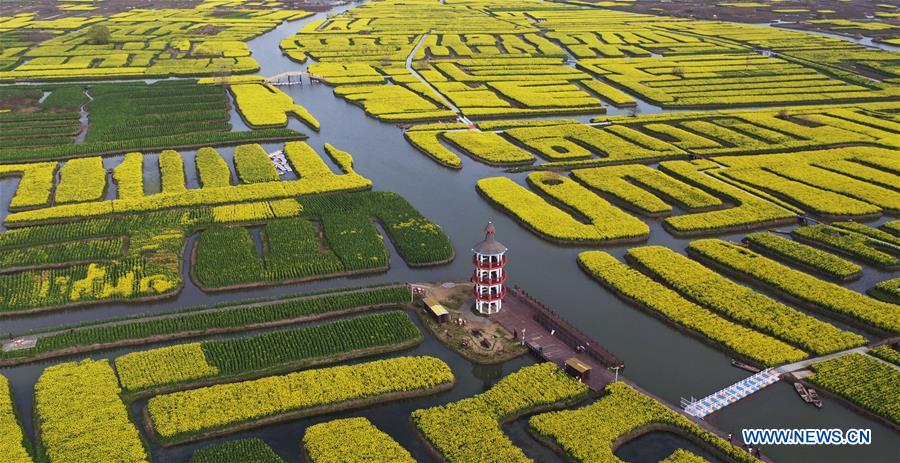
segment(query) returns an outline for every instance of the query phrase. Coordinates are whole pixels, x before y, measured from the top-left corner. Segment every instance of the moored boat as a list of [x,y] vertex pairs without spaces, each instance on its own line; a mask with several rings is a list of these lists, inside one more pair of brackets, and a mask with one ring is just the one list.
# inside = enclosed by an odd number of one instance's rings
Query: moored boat
[[817,408],[821,408],[822,406],[822,402],[817,393],[815,389],[811,388],[807,388],[808,397],[809,397],[811,403]]
[[803,401],[807,403],[812,403],[809,393],[806,387],[802,383],[798,382],[794,382],[793,384],[796,391]]
[[731,362],[732,366],[748,371],[755,373],[759,373],[761,370],[758,368],[748,364],[732,359]]

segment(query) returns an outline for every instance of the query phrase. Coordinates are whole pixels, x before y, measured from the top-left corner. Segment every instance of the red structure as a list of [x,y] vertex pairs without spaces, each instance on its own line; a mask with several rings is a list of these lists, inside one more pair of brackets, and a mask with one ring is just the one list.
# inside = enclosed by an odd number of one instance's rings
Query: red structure
[[485,230],[486,235],[484,240],[473,247],[473,263],[475,267],[471,280],[475,283],[474,290],[475,302],[478,312],[487,315],[500,312],[502,301],[506,293],[506,289],[503,285],[506,279],[504,267],[506,263],[506,255],[507,248],[494,239],[495,231],[493,224],[489,222]]

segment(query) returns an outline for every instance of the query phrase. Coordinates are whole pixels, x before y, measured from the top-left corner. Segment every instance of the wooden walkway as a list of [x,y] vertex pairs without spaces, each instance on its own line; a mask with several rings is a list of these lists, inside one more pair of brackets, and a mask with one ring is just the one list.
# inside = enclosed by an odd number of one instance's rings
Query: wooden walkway
[[600,391],[608,384],[615,380],[616,374],[609,368],[624,367],[623,363],[599,344],[579,331],[557,314],[516,287],[509,290],[503,301],[503,306],[499,313],[490,315],[491,319],[499,323],[510,332],[515,333],[516,339],[522,341],[524,329],[524,342],[533,352],[544,360],[552,362],[564,368],[566,359],[575,358],[591,367],[586,383],[593,391]]

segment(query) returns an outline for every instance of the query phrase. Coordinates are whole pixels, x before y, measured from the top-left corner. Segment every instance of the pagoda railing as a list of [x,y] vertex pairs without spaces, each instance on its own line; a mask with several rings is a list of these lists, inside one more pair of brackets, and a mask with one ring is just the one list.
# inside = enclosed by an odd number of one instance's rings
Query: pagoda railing
[[533,319],[549,331],[554,333],[552,335],[577,351],[582,351],[606,367],[623,367],[624,363],[613,354],[605,349],[599,344],[576,328],[554,311],[535,299],[516,285],[511,291],[511,295],[534,308],[536,312]]
[[501,267],[506,264],[506,258],[504,255],[499,262],[489,262],[491,261],[482,262],[478,260],[477,256],[473,256],[472,260],[474,265],[481,269],[496,269]]
[[491,294],[491,293],[484,294],[480,293],[475,289],[473,289],[473,293],[476,298],[481,301],[491,302],[501,300],[506,296],[507,290],[505,287],[502,287],[500,292]]
[[473,272],[472,277],[472,281],[477,284],[486,285],[495,285],[505,283],[507,276],[505,273],[498,278],[482,278],[478,277],[477,272]]

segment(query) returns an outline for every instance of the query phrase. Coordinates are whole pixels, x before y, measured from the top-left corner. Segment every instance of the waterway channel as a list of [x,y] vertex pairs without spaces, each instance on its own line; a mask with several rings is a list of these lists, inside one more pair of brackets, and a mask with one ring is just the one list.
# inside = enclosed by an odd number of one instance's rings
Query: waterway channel
[[[151,304],[110,304],[31,317],[0,320],[0,332],[16,332],[145,312],[153,312],[247,298],[387,282],[465,280],[470,273],[470,246],[482,239],[486,221],[495,222],[498,240],[509,246],[509,282],[523,287],[620,357],[627,364],[622,374],[671,403],[678,404],[681,397],[702,397],[748,375],[730,365],[728,355],[679,332],[618,300],[579,270],[575,256],[586,248],[554,245],[535,236],[479,197],[474,186],[479,178],[507,174],[464,157],[461,172],[444,168],[409,146],[398,127],[369,118],[360,108],[335,97],[330,86],[309,83],[281,88],[313,113],[323,127],[317,134],[293,119],[289,126],[310,135],[308,143],[321,152],[326,141],[354,155],[356,171],[372,180],[376,190],[396,191],[444,229],[453,242],[458,257],[449,265],[433,268],[409,268],[392,250],[391,269],[384,274],[209,294],[202,292],[191,282],[185,267],[185,289],[175,298]],[[900,434],[829,399],[820,411],[801,403],[790,384],[779,383],[706,419],[717,427],[738,434],[742,428],[872,428],[873,444],[865,447],[768,447],[762,453],[779,462],[894,462],[900,460]],[[423,344],[409,351],[387,355],[434,355],[449,363],[458,379],[455,389],[438,395],[315,418],[299,420],[196,443],[164,448],[153,446],[153,461],[180,463],[188,461],[193,451],[205,445],[242,437],[261,437],[289,462],[296,462],[303,430],[312,424],[340,417],[365,416],[411,451],[418,461],[432,461],[408,419],[413,410],[456,400],[483,391],[503,376],[535,360],[526,356],[496,367],[473,365],[428,336]],[[344,6],[296,22],[286,23],[248,43],[265,76],[305,67],[289,60],[278,48],[279,41],[307,24],[348,8]],[[9,379],[29,434],[33,440],[32,412],[33,386],[43,369],[66,359],[0,369]],[[641,437],[647,449],[623,446],[620,457],[634,463],[654,463],[671,451],[672,437],[662,432]],[[560,462],[560,458],[528,436],[522,419],[503,427],[514,441],[537,461]],[[674,238],[652,220],[649,244],[664,245],[683,252],[688,241]],[[851,286],[861,291],[890,275],[865,266],[865,277]],[[0,183],[1,220],[5,215],[16,182],[3,179]],[[160,182],[154,164],[148,160],[145,174],[148,192]],[[111,358],[152,346],[105,351],[91,358]],[[604,247],[606,251],[621,257],[629,246]],[[187,170],[189,187],[197,187],[196,172]],[[194,151],[185,151],[185,165],[192,168]],[[282,148],[280,144],[266,144],[267,152]],[[234,149],[222,148],[218,151],[229,158]],[[738,241],[743,235],[734,234],[722,238]],[[510,176],[524,184],[524,173]],[[236,129],[246,128],[233,114]],[[136,414],[143,402],[131,405]]]

